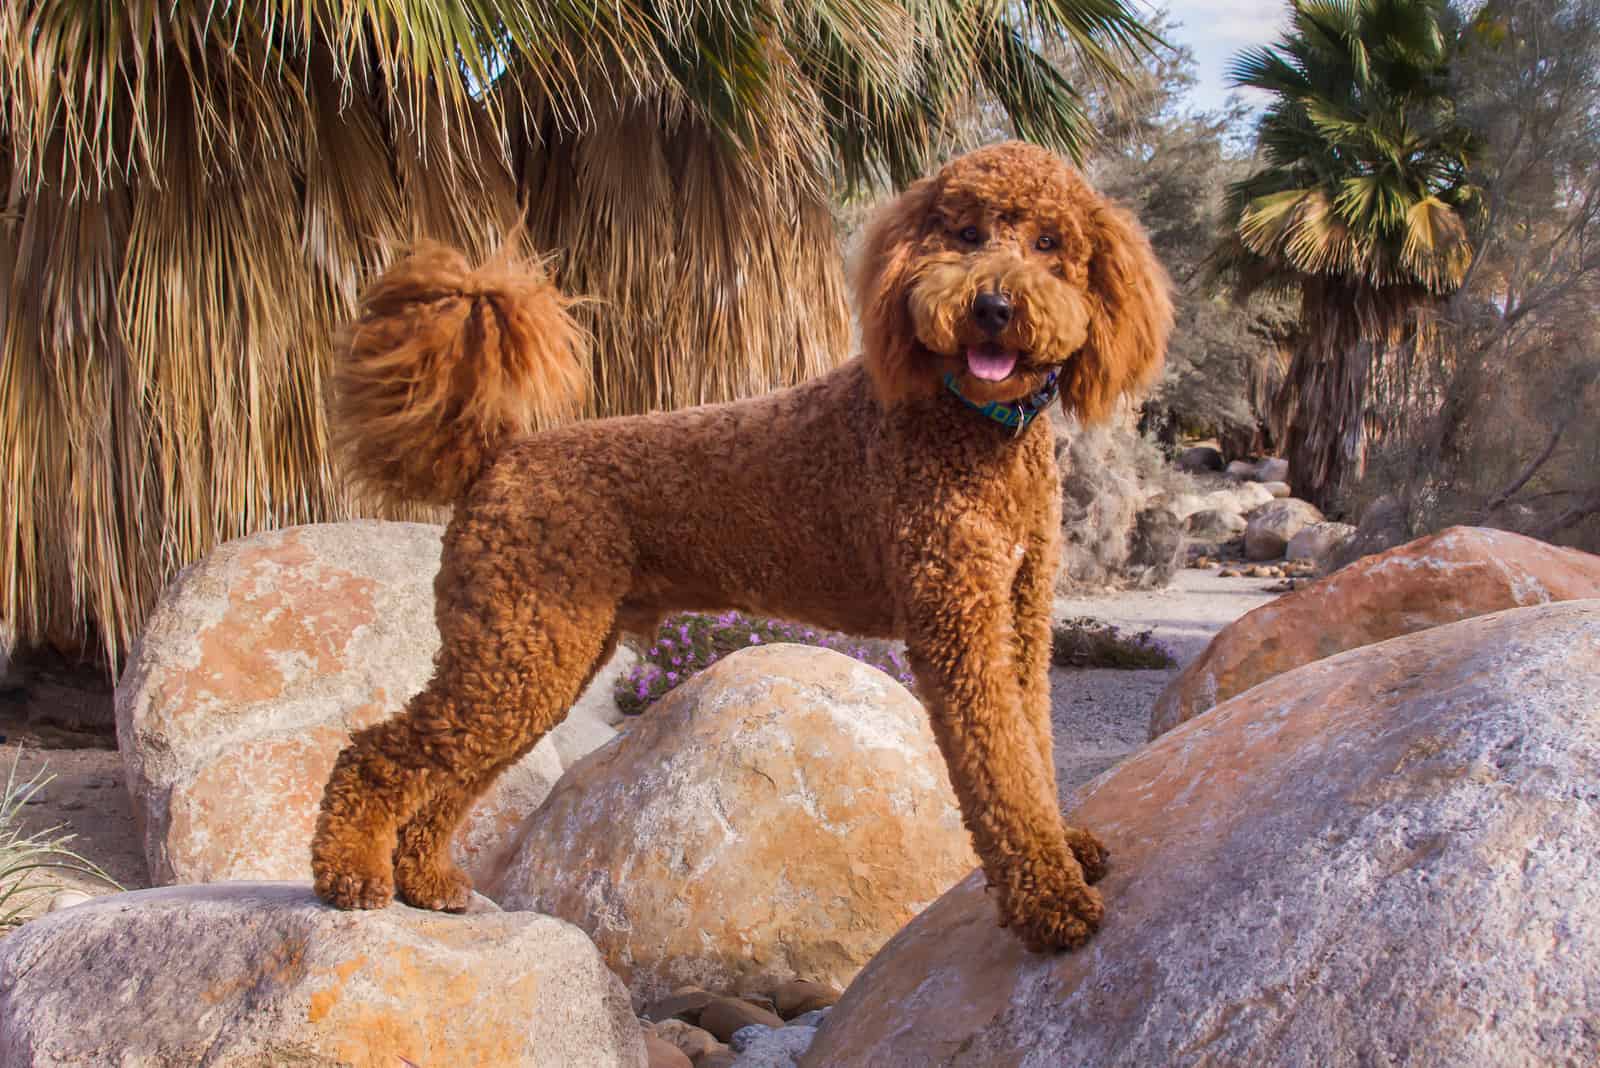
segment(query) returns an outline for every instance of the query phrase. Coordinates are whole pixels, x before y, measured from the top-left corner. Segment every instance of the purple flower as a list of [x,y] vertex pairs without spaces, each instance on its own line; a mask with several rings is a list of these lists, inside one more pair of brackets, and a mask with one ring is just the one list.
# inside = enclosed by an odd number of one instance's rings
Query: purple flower
[[749,644],[761,644],[762,640],[758,634],[753,632],[749,634]]
[[671,663],[675,666],[681,666],[683,662],[682,657],[673,657]]
[[671,684],[676,684],[678,677],[677,672],[667,672],[666,677],[667,681]]

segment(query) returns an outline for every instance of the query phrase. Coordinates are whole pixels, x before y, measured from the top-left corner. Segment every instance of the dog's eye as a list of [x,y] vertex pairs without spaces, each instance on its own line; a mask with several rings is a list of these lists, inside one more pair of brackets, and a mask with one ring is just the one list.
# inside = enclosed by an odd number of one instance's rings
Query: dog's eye
[[1039,251],[1051,251],[1055,249],[1058,243],[1056,238],[1050,235],[1041,235],[1036,239],[1035,246]]
[[980,237],[980,230],[975,226],[967,226],[960,231],[958,235],[962,241],[970,244],[977,243]]

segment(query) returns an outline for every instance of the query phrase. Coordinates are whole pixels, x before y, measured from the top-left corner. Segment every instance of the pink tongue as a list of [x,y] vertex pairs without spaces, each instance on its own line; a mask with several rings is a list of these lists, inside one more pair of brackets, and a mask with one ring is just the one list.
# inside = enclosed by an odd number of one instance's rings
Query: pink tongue
[[1011,351],[988,352],[975,348],[969,348],[966,353],[969,372],[977,378],[988,381],[999,381],[1005,379],[1012,371],[1017,359],[1016,353]]

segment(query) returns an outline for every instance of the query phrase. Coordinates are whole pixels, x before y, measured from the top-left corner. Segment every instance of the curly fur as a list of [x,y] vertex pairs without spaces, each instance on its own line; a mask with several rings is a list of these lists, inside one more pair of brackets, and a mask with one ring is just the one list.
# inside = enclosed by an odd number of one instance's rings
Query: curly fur
[[435,243],[423,243],[398,262],[361,296],[360,315],[348,332],[334,382],[333,442],[354,480],[376,496],[394,503],[409,501],[439,504],[453,503],[508,440],[528,435],[542,419],[574,413],[585,397],[588,383],[587,336],[567,311],[571,303],[549,282],[539,264],[505,256],[475,271],[458,251]]
[[[1066,409],[1091,421],[1150,376],[1160,360],[1170,317],[1165,280],[1139,230],[1061,161],[1040,149],[1012,143],[976,151],[917,184],[882,211],[869,232],[857,281],[865,354],[822,378],[760,398],[669,413],[591,421],[520,437],[511,428],[567,393],[537,375],[519,403],[506,398],[512,371],[563,367],[573,337],[559,313],[525,319],[550,335],[498,329],[507,303],[480,294],[541,291],[543,280],[468,286],[462,265],[439,254],[396,268],[410,281],[374,291],[422,294],[421,299],[369,300],[363,326],[376,341],[351,347],[351,361],[372,361],[363,402],[345,404],[343,432],[369,467],[403,493],[458,493],[436,584],[442,645],[433,679],[399,717],[359,732],[340,756],[327,784],[311,854],[317,893],[338,907],[382,907],[395,894],[422,908],[463,909],[471,884],[449,859],[449,840],[468,805],[562,718],[624,631],[647,631],[666,611],[742,609],[869,636],[903,637],[962,811],[1005,924],[1033,949],[1079,946],[1099,923],[1103,905],[1090,884],[1105,870],[1106,852],[1089,831],[1063,825],[1056,801],[1048,684],[1052,590],[1058,566],[1061,504],[1050,428],[1038,419],[1018,436],[976,415],[938,384],[952,372],[973,399],[1009,401],[1035,392],[1052,369],[1060,373]],[[1006,294],[1016,311],[998,335],[973,322],[977,292]],[[999,382],[974,361],[973,346],[989,344],[1016,352],[1015,368]],[[528,305],[561,311],[554,292]]]

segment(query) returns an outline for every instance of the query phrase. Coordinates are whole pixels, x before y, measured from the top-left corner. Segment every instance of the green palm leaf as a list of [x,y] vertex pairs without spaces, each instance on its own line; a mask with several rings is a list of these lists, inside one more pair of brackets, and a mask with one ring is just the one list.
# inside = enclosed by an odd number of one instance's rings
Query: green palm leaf
[[1232,65],[1234,80],[1273,95],[1257,129],[1263,166],[1228,191],[1229,232],[1223,240],[1218,261],[1235,272],[1243,288],[1262,286],[1301,293],[1302,336],[1284,388],[1297,407],[1290,417],[1290,456],[1299,494],[1326,505],[1347,470],[1360,468],[1363,398],[1372,353],[1380,353],[1461,282],[1473,255],[1466,222],[1481,198],[1467,177],[1477,140],[1457,119],[1448,90],[1448,48],[1441,25],[1442,0],[1292,0],[1290,29],[1277,45],[1244,53]]

